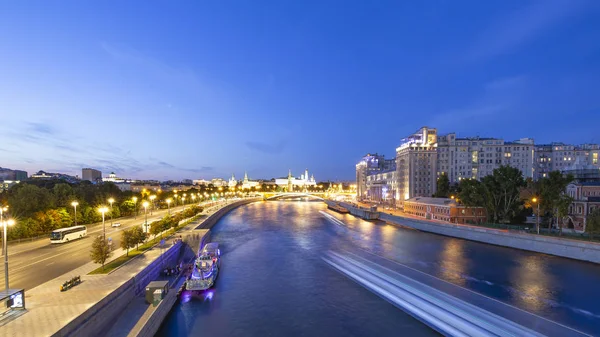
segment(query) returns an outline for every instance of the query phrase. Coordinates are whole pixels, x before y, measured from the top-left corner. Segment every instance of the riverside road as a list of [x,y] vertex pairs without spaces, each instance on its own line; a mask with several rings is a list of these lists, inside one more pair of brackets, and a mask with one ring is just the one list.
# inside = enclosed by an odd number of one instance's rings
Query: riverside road
[[[241,206],[222,218],[213,228],[212,241],[219,243],[222,253],[222,269],[215,288],[203,293],[184,293],[159,331],[157,336],[298,336],[396,336],[400,331],[407,336],[429,336],[437,333],[369,288],[365,280],[352,279],[342,266],[349,261],[363,270],[376,269],[389,274],[394,273],[405,279],[405,289],[418,286],[434,288],[446,302],[460,301],[459,307],[468,308],[462,301],[474,304],[468,307],[471,311],[489,310],[526,328],[544,325],[547,331],[572,335],[600,335],[600,292],[595,290],[600,281],[600,265],[436,235],[398,227],[379,222],[367,222],[349,215],[341,215],[328,210],[322,202],[267,201]],[[332,253],[336,256],[335,269],[327,262]]]

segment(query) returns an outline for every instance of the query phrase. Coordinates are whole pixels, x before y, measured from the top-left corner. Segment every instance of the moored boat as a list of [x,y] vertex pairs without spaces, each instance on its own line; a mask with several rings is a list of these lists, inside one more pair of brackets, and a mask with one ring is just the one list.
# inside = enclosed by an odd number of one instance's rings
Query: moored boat
[[186,283],[186,290],[205,290],[211,288],[214,284],[218,275],[220,264],[220,251],[217,243],[210,243],[205,246],[196,259],[190,276]]

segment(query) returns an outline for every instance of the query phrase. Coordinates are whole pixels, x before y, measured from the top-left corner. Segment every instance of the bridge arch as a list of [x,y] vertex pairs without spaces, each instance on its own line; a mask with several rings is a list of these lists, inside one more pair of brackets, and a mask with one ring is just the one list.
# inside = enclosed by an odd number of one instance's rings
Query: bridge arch
[[309,197],[318,200],[323,201],[325,200],[321,197],[310,193],[306,193],[296,192],[298,193],[292,192],[285,192],[281,193],[278,193],[271,196],[265,196],[265,200],[274,200],[290,198],[301,197]]

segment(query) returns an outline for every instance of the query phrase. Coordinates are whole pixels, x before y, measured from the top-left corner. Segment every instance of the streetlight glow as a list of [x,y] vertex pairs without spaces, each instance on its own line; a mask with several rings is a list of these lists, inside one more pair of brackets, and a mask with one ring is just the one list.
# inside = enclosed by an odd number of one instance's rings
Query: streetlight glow
[[105,241],[106,239],[105,222],[105,214],[108,210],[108,208],[104,206],[103,206],[98,209],[98,210],[102,215],[103,233],[103,237]]
[[77,224],[77,214],[76,209],[79,204],[77,201],[73,201],[71,204],[74,208],[74,217],[75,227]]
[[111,228],[113,224],[113,203],[115,202],[114,197],[113,199],[112,197],[108,199],[109,205],[110,203],[111,219]]

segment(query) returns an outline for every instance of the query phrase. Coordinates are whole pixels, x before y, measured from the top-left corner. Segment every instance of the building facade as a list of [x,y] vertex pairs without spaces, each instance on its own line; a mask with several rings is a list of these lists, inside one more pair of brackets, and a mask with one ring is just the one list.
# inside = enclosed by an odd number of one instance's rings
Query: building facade
[[290,169],[287,178],[276,178],[275,183],[277,186],[284,187],[289,191],[293,190],[294,186],[303,187],[316,186],[316,182],[314,176],[314,175],[309,176],[309,172],[307,168],[304,173],[298,178],[293,176]]
[[[369,177],[376,174],[395,170],[395,159],[390,159],[386,160],[384,155],[380,155],[376,153],[374,154],[368,154],[363,157],[356,166],[356,180],[357,198],[360,200],[370,200],[371,198],[369,191],[371,187],[369,184]],[[384,177],[379,177],[376,181],[380,181]]]
[[248,179],[248,177],[247,172],[245,172],[243,181],[242,182],[242,189],[248,189],[260,187],[260,182],[258,181],[252,181]]
[[0,167],[0,181],[6,180],[13,181],[22,181],[27,179],[29,174],[25,171],[19,170],[14,170]]
[[7,191],[13,186],[20,183],[20,181],[10,180],[2,180],[4,181],[0,181],[0,193]]
[[519,169],[523,174],[524,178],[533,178],[534,166],[534,139],[525,138],[512,142],[506,142],[502,139],[496,138],[483,138],[477,137],[457,138],[455,132],[446,135],[438,137],[438,175],[447,174],[450,183],[457,183],[464,179],[475,179],[480,180],[484,177],[492,174],[494,169],[498,168],[502,165],[509,166]]
[[600,181],[587,181],[589,182],[570,183],[566,189],[566,193],[574,199],[573,203],[569,207],[568,216],[563,224],[564,228],[570,228],[579,231],[584,231],[588,215],[595,210],[600,208]]
[[101,171],[95,169],[89,168],[83,168],[82,171],[82,180],[86,180],[95,183],[99,181],[102,181],[102,175]]
[[[124,183],[129,180],[123,178],[117,177],[115,173],[113,172],[111,172],[108,177],[105,177],[101,178],[103,182],[112,182],[116,184],[120,183]],[[86,180],[88,179],[83,179]]]
[[402,207],[404,200],[419,196],[431,196],[436,192],[437,186],[437,131],[435,128],[423,127],[417,131],[402,140],[400,146],[396,148],[396,192],[395,199],[398,206]]
[[584,166],[600,169],[600,146],[597,144],[571,145],[562,143],[541,144],[535,147],[535,156],[534,160],[535,164],[534,179],[540,179],[546,177],[550,171],[564,171],[575,165]]
[[480,207],[468,207],[458,204],[455,200],[448,198],[417,197],[404,201],[404,212],[411,215],[431,220],[437,220],[460,224],[479,224],[486,222],[486,213],[484,208]]

